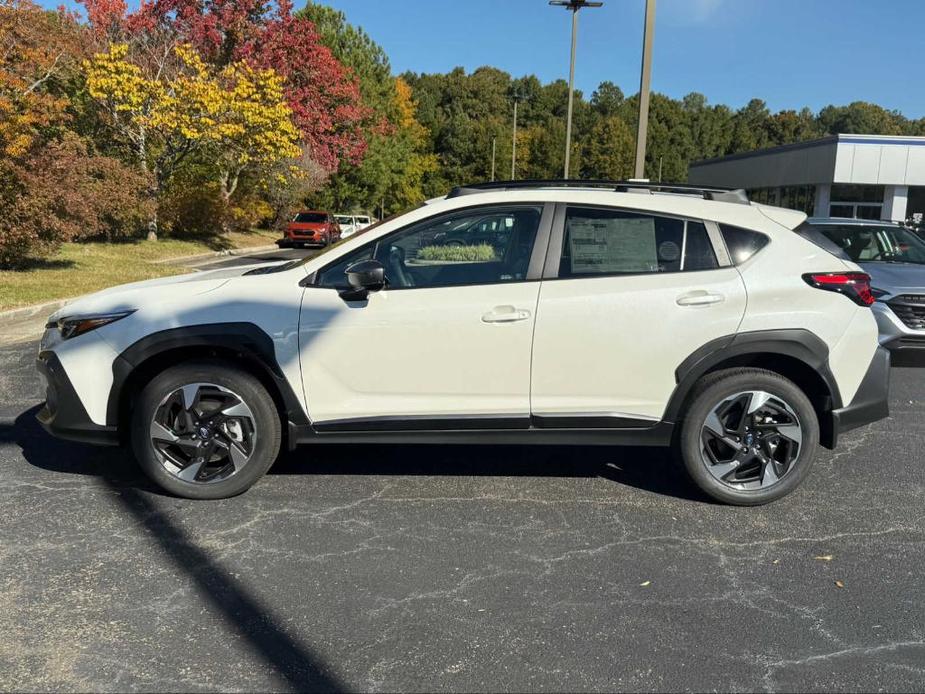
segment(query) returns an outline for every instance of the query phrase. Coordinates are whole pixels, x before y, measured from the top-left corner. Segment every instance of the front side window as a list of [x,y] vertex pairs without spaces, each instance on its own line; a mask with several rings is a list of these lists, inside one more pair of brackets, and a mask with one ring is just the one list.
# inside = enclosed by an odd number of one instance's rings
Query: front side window
[[664,217],[636,211],[570,207],[567,211],[559,271],[559,278],[706,270],[717,268],[718,263],[703,222]]
[[316,284],[323,287],[341,288],[346,286],[345,269],[358,260],[374,258],[384,265],[389,289],[399,289],[490,284],[525,280],[542,212],[542,206],[515,206],[500,208],[478,208],[459,211],[427,220],[398,231],[359,249],[319,272]]

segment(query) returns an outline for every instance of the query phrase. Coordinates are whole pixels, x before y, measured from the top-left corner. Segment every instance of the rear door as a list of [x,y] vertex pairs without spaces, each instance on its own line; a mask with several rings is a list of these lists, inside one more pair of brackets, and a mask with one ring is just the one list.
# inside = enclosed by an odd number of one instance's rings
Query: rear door
[[746,301],[744,284],[737,270],[731,265],[717,228],[712,222],[609,207],[558,205],[539,300],[535,330],[531,384],[531,412],[542,426],[638,426],[661,419],[676,384],[674,371],[690,354],[713,339],[734,334],[743,318]]

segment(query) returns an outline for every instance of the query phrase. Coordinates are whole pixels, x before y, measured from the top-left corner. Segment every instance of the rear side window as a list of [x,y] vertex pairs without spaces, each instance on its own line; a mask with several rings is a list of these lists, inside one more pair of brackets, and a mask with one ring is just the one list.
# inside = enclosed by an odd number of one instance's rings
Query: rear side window
[[559,272],[560,278],[689,271],[715,269],[718,264],[705,227],[701,222],[658,216],[635,211],[569,207],[567,212]]
[[761,233],[724,224],[719,224],[720,228],[732,262],[737,265],[743,263],[763,248],[769,243],[769,238]]

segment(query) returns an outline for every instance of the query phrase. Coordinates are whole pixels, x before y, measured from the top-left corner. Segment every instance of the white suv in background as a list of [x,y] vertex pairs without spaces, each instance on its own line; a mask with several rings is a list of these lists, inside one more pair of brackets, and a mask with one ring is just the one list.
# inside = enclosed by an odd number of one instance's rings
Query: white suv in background
[[341,238],[346,238],[366,228],[372,224],[371,218],[367,215],[347,215],[339,214],[334,216],[340,227],[341,231]]
[[[81,298],[51,316],[37,362],[48,383],[47,404],[38,417],[51,433],[67,438],[104,443],[130,442],[144,471],[164,489],[191,498],[222,498],[245,491],[269,469],[282,446],[321,443],[623,444],[673,446],[695,484],[717,500],[746,505],[769,502],[791,492],[807,475],[819,444],[834,448],[840,432],[887,416],[888,355],[879,345],[867,275],[792,231],[805,220],[803,213],[751,204],[742,193],[677,186],[569,181],[482,184],[463,188],[374,227],[309,259],[278,265],[220,270],[126,285]],[[471,245],[434,242],[447,226],[480,234]],[[498,217],[497,238],[486,238],[476,220]]]

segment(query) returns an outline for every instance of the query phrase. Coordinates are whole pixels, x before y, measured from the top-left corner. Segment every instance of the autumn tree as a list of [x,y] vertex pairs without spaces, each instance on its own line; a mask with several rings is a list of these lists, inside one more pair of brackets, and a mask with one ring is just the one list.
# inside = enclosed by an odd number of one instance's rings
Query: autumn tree
[[[299,156],[298,133],[291,119],[291,112],[283,97],[281,78],[273,71],[253,67],[245,61],[235,61],[214,74],[190,45],[179,45],[174,50],[181,66],[172,78],[147,77],[141,68],[128,60],[128,45],[115,43],[107,53],[101,53],[85,63],[88,90],[110,113],[114,127],[132,143],[143,170],[151,169],[154,179],[151,196],[157,198],[179,166],[193,156],[208,156],[215,168],[222,200],[226,205],[237,188],[242,174],[249,169],[272,166],[281,160]],[[151,235],[157,234],[155,217],[151,223]]]
[[60,12],[47,12],[30,3],[4,0],[0,5],[0,266],[14,266],[54,250],[61,242],[77,238],[110,237],[132,233],[145,211],[138,198],[147,181],[117,160],[97,153],[91,144],[72,131],[74,106],[71,91],[78,78],[79,61],[87,44],[86,33],[73,16]]

